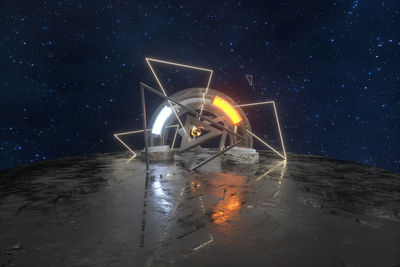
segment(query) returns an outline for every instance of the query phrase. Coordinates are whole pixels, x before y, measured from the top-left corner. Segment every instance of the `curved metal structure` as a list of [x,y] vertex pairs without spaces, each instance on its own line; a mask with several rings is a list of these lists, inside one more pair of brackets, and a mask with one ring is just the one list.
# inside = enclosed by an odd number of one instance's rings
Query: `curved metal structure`
[[[244,111],[240,108],[234,108],[237,112],[241,119],[240,123],[235,124],[231,117],[219,106],[214,103],[215,98],[222,99],[228,103],[232,108],[237,105],[230,97],[216,90],[210,89],[205,93],[206,88],[190,88],[177,92],[169,97],[189,108],[198,112],[202,111],[202,115],[245,137],[240,145],[251,148],[253,145],[253,137],[247,132],[252,130],[249,121]],[[160,122],[160,118],[169,105],[167,99],[156,110],[150,120],[149,127],[152,129],[159,128],[158,124],[163,123],[163,129],[160,134],[158,132],[148,132],[149,142],[149,146],[161,146],[169,143],[169,140],[174,133],[174,128],[169,126],[178,124],[178,119],[171,110],[166,117],[163,118],[164,122]],[[196,124],[196,120],[191,119],[195,116],[190,114],[187,110],[175,104],[172,104],[176,114],[184,124],[185,131],[181,129],[179,133],[182,139],[188,137],[194,141],[202,136],[208,131],[204,128],[203,123],[208,125],[211,124],[200,119],[196,118],[200,123]],[[221,133],[220,148],[225,146],[224,137],[230,146],[237,141],[236,137],[228,133]],[[204,140],[204,143],[208,140]]]

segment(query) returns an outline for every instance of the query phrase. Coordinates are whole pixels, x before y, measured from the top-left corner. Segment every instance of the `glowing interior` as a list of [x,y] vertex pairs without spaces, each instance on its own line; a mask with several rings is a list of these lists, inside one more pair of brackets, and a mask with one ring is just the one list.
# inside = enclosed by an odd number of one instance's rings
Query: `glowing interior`
[[214,96],[216,97],[213,100],[213,105],[214,105],[220,108],[232,121],[235,125],[241,122],[242,120],[242,118],[236,109],[224,99],[218,96]]

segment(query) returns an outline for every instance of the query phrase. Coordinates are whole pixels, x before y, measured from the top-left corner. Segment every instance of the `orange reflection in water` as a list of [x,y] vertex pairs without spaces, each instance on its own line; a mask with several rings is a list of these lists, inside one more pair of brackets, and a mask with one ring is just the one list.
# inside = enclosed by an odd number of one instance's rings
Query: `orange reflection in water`
[[216,188],[226,188],[222,196],[221,191],[217,190],[212,194],[220,199],[214,208],[211,216],[214,223],[219,224],[223,224],[229,220],[236,218],[239,214],[242,205],[243,197],[243,193],[245,186],[246,181],[246,177],[242,176],[229,174],[225,173],[219,173],[215,174],[211,182]]
[[212,218],[215,223],[219,224],[223,223],[230,218],[236,216],[239,212],[241,206],[241,202],[238,195],[233,195],[227,199],[219,202],[215,209],[215,211],[212,215]]

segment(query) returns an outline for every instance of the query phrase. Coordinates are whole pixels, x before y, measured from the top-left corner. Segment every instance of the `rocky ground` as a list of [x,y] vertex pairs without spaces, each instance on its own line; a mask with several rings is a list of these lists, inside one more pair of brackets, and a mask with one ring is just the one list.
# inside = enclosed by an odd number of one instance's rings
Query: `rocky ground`
[[185,266],[219,265],[223,264],[256,266],[400,266],[400,174],[349,162],[321,157],[290,154],[286,163],[267,152],[260,152],[260,164],[249,166],[221,165],[218,159],[193,172],[186,171],[185,167],[208,156],[209,151],[176,156],[174,163],[152,163],[150,171],[146,174],[144,162],[138,158],[128,163],[129,154],[123,153],[102,154],[46,161],[6,170],[0,172],[0,266],[155,266],[175,264]]

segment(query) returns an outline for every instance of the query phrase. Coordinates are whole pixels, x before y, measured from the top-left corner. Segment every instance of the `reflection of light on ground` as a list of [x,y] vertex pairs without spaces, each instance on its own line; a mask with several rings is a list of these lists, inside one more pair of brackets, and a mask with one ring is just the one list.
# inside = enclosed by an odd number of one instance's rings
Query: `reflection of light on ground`
[[241,206],[241,202],[239,197],[238,195],[234,195],[226,199],[220,201],[216,207],[216,212],[213,213],[212,216],[213,221],[218,224],[221,224],[227,221],[228,219],[233,217],[237,215]]
[[191,185],[192,192],[196,192],[197,191],[196,188],[197,190],[200,186],[200,183],[198,183],[192,182]]
[[212,191],[214,196],[220,199],[216,206],[214,206],[212,215],[211,215],[213,222],[220,225],[224,225],[224,223],[237,217],[242,206],[243,192],[246,181],[246,177],[244,176],[235,175],[224,173],[215,173],[214,178],[210,181],[214,188],[225,188],[222,196],[220,190]]
[[279,184],[283,183],[282,182],[282,180],[284,176],[286,169],[286,164],[287,162],[286,159],[283,163],[281,170],[281,175],[279,179]]
[[214,236],[210,235],[210,239],[207,241],[201,244],[195,248],[193,250],[195,251],[204,247],[213,242],[213,237]]
[[239,208],[240,206],[240,204],[239,200],[233,198],[237,197],[235,196],[233,197],[232,197],[228,203],[227,208],[229,210],[235,210]]
[[212,214],[213,221],[218,224],[224,223],[226,220],[233,216],[237,212],[233,212],[240,208],[240,202],[238,198],[239,197],[235,195],[228,199],[228,201],[223,201],[221,205],[217,205],[218,212]]
[[164,196],[164,193],[162,188],[161,187],[161,183],[159,181],[155,181],[153,184],[153,186],[155,190],[156,195],[159,196]]
[[[286,169],[286,165],[287,161],[286,160],[278,162],[274,165],[266,172],[258,178],[257,177],[257,181],[258,181],[262,179],[276,170],[276,171],[280,171],[280,175],[278,178],[278,183],[277,190],[274,195],[273,198],[274,199],[278,198],[281,192],[281,186],[283,178],[285,174]],[[274,176],[277,177],[277,175]]]
[[[214,235],[210,234],[210,239],[204,243],[201,244],[193,249],[195,251],[200,249],[210,244],[214,241],[213,236]],[[203,199],[201,195],[199,196],[200,204],[200,205],[202,209],[204,216],[206,213],[206,212]],[[194,181],[193,183],[192,181],[192,189],[194,184],[195,185]],[[196,184],[198,185],[199,188],[200,186],[200,184]]]
[[281,172],[280,178],[279,179],[279,183],[281,183],[281,179],[283,178],[286,167],[286,160],[282,160],[284,161],[280,161],[272,166],[269,170],[262,175],[257,178],[257,182],[258,181],[262,179],[271,173],[276,170],[280,170]]
[[175,213],[177,208],[181,201],[181,198],[184,193],[185,189],[185,186],[183,186],[178,197],[176,201],[173,209],[172,212],[171,216],[175,214],[173,213]]
[[154,181],[153,184],[154,193],[158,200],[160,205],[158,206],[160,207],[165,211],[169,212],[171,210],[170,206],[172,205],[164,198],[166,198],[166,194],[165,194],[161,184],[159,181]]

